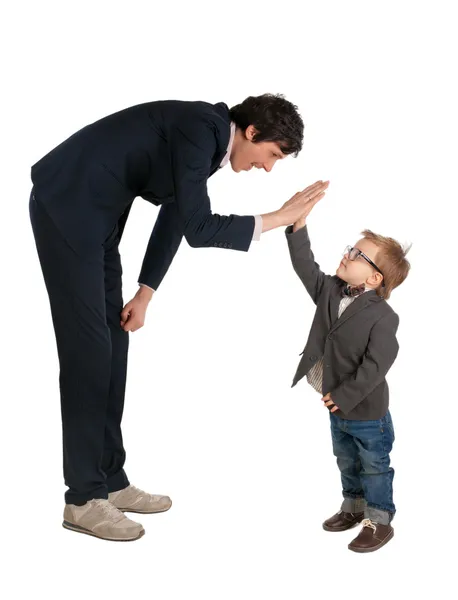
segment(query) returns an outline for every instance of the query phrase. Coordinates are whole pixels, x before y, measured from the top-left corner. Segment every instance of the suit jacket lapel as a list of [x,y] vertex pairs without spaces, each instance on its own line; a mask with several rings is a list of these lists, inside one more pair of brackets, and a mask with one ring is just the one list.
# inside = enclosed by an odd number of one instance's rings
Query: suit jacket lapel
[[338,319],[338,311],[340,302],[342,298],[341,294],[342,286],[336,283],[332,289],[330,295],[330,316],[331,328],[335,324]]
[[[359,296],[346,308],[341,317],[336,319],[332,324],[331,331],[334,331],[349,319],[357,314],[373,302],[378,302],[380,299],[376,293],[374,289]],[[337,298],[337,312],[340,302],[341,296]],[[335,316],[337,317],[338,311]]]
[[224,149],[220,148],[218,153],[215,156],[212,162],[212,166],[211,168],[210,175],[208,176],[212,176],[216,171],[218,171],[222,161],[224,158],[227,152],[227,147]]
[[218,170],[221,163],[226,154],[230,139],[230,133],[231,135],[229,109],[225,103],[218,103],[213,106],[215,114],[215,123],[217,126],[218,149],[213,158],[210,175],[211,176]]

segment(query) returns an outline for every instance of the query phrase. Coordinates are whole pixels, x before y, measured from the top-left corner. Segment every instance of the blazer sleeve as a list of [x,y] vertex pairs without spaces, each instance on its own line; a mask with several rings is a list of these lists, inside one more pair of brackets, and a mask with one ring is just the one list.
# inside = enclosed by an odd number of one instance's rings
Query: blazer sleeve
[[157,290],[167,272],[180,245],[183,235],[182,226],[176,203],[170,203],[161,207],[147,247],[146,253],[143,261],[138,282]]
[[332,277],[322,272],[319,265],[315,261],[311,246],[307,228],[306,226],[293,233],[293,226],[288,226],[285,232],[293,268],[316,305],[324,286],[327,282],[331,281]]
[[212,159],[216,151],[216,138],[211,124],[200,118],[188,119],[184,122],[179,122],[173,125],[169,135],[169,146],[173,177],[175,201],[183,235],[190,246],[194,248],[207,247],[216,247],[247,251],[252,241],[255,224],[255,216],[240,216],[236,215],[224,216],[212,213],[207,188],[207,180],[210,174]]
[[331,397],[334,402],[344,414],[348,414],[382,382],[395,360],[398,353],[399,347],[396,337],[399,321],[398,315],[392,312],[379,320],[372,328],[367,348],[361,364],[352,376],[348,379],[343,381],[336,389],[331,392]]

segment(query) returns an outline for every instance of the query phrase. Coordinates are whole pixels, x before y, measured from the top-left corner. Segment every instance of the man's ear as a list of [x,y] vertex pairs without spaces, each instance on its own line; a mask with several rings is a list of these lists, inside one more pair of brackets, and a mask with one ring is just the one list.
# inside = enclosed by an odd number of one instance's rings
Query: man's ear
[[253,125],[249,125],[245,131],[245,136],[248,141],[253,141],[253,140],[256,135],[257,131]]

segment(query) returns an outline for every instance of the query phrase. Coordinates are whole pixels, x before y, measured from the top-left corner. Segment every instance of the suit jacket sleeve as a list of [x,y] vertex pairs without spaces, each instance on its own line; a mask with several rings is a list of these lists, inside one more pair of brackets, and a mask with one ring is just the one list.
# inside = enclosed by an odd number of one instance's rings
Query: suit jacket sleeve
[[294,269],[296,273],[301,280],[315,304],[317,304],[320,295],[324,285],[332,279],[330,275],[327,275],[321,271],[319,264],[315,262],[313,253],[311,249],[310,240],[306,226],[293,233],[293,229],[290,225],[285,231],[292,263]]
[[217,149],[215,136],[211,124],[200,118],[175,124],[170,132],[169,144],[173,177],[175,201],[181,226],[185,239],[191,247],[213,247],[230,248],[247,252],[252,241],[255,224],[255,216],[222,216],[212,213],[207,190],[207,180],[211,172],[213,157]]
[[399,316],[393,312],[380,319],[372,328],[368,345],[362,362],[354,374],[348,379],[343,381],[331,394],[331,398],[344,414],[348,414],[382,382],[397,356],[399,347],[396,337],[396,333],[399,323]]
[[182,226],[179,217],[176,203],[170,203],[161,207],[147,247],[138,282],[157,290],[169,267],[180,245],[183,235]]

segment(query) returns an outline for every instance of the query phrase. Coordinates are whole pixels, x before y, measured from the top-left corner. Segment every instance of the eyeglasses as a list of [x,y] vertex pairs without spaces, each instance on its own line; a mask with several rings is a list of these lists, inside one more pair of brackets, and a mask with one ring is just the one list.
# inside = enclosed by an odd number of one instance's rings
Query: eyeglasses
[[359,249],[351,246],[347,246],[344,252],[344,256],[347,255],[349,260],[353,261],[360,257],[361,257],[368,263],[378,272],[383,276],[382,272],[369,257],[368,257]]

